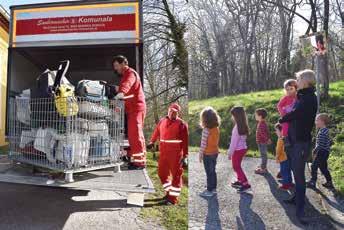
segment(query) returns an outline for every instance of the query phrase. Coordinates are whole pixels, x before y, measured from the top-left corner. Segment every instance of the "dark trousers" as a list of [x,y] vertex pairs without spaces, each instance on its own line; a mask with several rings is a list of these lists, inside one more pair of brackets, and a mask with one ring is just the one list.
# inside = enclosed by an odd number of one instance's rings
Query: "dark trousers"
[[311,142],[296,142],[291,145],[286,149],[287,151],[288,159],[290,159],[291,168],[293,172],[295,184],[296,214],[299,218],[304,216],[305,196],[306,191],[305,170],[306,161],[311,151]]
[[284,185],[293,183],[292,182],[292,178],[290,164],[290,160],[288,159],[282,162],[280,162],[280,171],[282,178],[282,184]]
[[312,161],[311,172],[312,177],[311,180],[315,182],[317,181],[317,175],[318,167],[324,176],[325,177],[327,182],[331,182],[332,180],[328,167],[327,161],[329,157],[329,152],[327,151],[322,150],[318,151],[313,162]]
[[212,191],[216,189],[217,185],[217,181],[216,166],[218,154],[213,154],[211,155],[204,155],[203,160],[203,162],[207,178],[207,189],[208,191]]

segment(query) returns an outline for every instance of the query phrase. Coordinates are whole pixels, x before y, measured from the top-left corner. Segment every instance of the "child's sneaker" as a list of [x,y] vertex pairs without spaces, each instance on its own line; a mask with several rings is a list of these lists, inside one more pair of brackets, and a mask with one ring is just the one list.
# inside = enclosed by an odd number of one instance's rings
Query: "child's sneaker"
[[263,174],[267,173],[267,169],[257,168],[255,171],[256,174]]
[[243,185],[239,188],[237,190],[238,193],[243,193],[249,191],[250,191],[251,187],[248,183],[247,185]]
[[279,189],[285,191],[287,191],[293,188],[293,184],[284,184],[280,186],[279,185]]
[[330,189],[334,189],[334,186],[332,182],[327,182],[321,185],[324,187]]
[[316,187],[316,182],[315,182],[311,180],[307,182],[306,181],[306,186],[309,188],[315,189]]
[[276,176],[277,179],[282,179],[282,176],[280,172],[278,172],[278,174]]
[[215,194],[213,192],[206,190],[199,194],[201,197],[211,197]]
[[232,182],[231,185],[233,188],[238,188],[242,187],[242,184],[238,181],[234,181],[236,182]]

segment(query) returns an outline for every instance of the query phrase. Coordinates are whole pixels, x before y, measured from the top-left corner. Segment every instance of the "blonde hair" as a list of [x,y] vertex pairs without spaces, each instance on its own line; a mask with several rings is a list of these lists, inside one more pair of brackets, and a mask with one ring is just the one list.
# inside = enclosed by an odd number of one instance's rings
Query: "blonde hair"
[[330,123],[330,118],[328,114],[326,113],[321,113],[317,115],[317,118],[324,122],[326,126]]
[[210,128],[219,127],[221,122],[221,119],[217,112],[214,108],[210,107],[207,107],[203,109],[200,114],[200,126],[203,128]]
[[300,71],[295,74],[296,78],[304,81],[307,82],[308,86],[313,87],[315,86],[316,82],[315,74],[313,70],[307,69]]

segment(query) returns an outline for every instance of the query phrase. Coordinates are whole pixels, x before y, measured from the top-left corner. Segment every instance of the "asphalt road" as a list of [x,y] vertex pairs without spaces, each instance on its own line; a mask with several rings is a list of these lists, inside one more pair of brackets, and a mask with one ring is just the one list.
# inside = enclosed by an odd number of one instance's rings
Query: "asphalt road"
[[72,190],[60,188],[53,188],[12,184],[0,183],[0,230],[57,230],[61,229],[68,230],[95,230],[99,229],[104,230],[124,229],[129,230],[144,229],[163,229],[159,224],[144,220],[139,217],[140,208],[127,206],[125,194],[121,193],[102,191],[94,191]]
[[252,186],[252,194],[238,194],[229,184],[234,175],[229,161],[224,154],[220,155],[218,159],[217,169],[218,181],[218,195],[208,199],[201,198],[198,194],[205,189],[206,182],[203,164],[199,163],[197,154],[190,154],[189,158],[191,167],[189,167],[189,229],[205,229],[209,230],[234,229],[256,230],[265,229],[296,229],[329,230],[334,228],[322,209],[320,196],[311,190],[307,189],[307,194],[306,215],[311,222],[309,226],[305,227],[299,224],[295,217],[295,206],[284,204],[283,200],[289,197],[289,193],[277,190],[278,183],[275,178],[279,168],[278,164],[273,161],[269,161],[268,167],[270,172],[264,176],[254,174],[254,170],[259,163],[259,159],[250,158],[246,158],[243,163],[244,169]]

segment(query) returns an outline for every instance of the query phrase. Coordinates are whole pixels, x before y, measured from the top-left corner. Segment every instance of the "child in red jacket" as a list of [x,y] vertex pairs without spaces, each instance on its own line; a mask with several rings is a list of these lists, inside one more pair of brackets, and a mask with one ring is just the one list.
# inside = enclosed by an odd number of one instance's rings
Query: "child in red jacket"
[[261,157],[262,160],[260,166],[259,165],[255,171],[256,174],[263,174],[267,172],[267,162],[268,158],[267,154],[268,150],[268,145],[272,143],[271,142],[269,128],[266,121],[267,116],[267,112],[265,108],[260,108],[255,110],[255,118],[257,122],[256,135],[256,141]]

